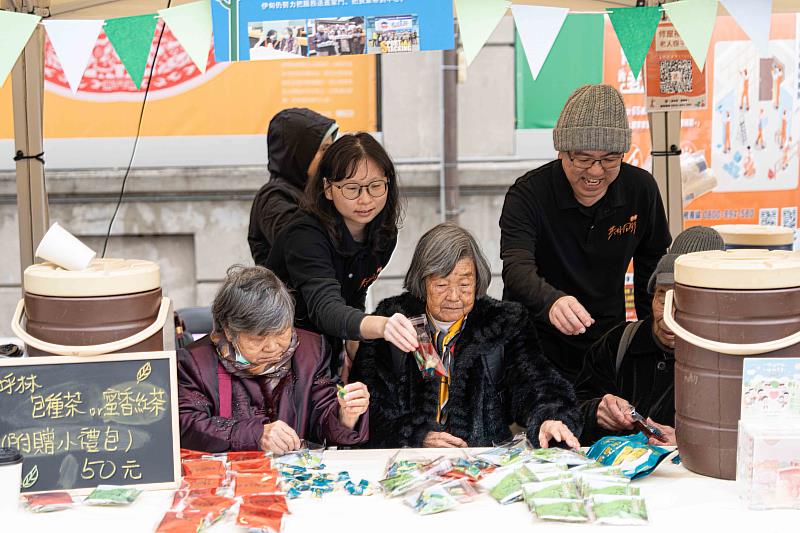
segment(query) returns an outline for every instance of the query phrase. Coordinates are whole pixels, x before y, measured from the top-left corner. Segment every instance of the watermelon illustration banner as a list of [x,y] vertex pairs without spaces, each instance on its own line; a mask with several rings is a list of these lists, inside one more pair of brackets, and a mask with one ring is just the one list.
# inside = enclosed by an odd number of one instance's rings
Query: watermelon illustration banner
[[256,59],[281,59],[293,57],[317,57],[407,51],[452,49],[454,45],[454,24],[452,0],[303,0],[281,1],[253,0],[212,0],[212,11],[215,57],[216,61],[234,61]]

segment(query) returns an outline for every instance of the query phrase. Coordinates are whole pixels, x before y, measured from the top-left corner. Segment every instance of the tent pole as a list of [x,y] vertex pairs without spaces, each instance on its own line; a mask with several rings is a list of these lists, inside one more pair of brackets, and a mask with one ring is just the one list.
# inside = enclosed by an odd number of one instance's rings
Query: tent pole
[[[43,126],[44,44],[45,34],[42,26],[38,26],[29,40],[12,70],[12,90],[14,121],[15,153],[27,156],[34,156],[44,152],[43,145]],[[49,226],[48,205],[44,177],[44,164],[36,159],[23,159],[16,162],[18,219],[20,242],[20,267],[22,272],[34,262],[34,251]],[[41,13],[49,7],[49,0],[34,0],[30,6],[26,1],[18,11]],[[3,8],[14,10],[16,6],[8,0],[3,0]]]

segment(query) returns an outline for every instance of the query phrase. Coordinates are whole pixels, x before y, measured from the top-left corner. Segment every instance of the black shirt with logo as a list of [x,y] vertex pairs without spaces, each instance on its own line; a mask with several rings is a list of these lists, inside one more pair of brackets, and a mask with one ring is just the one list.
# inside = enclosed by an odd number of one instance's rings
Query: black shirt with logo
[[[642,319],[650,315],[652,296],[647,293],[647,281],[671,242],[667,219],[657,185],[651,174],[639,168],[623,163],[618,176],[611,184],[603,198],[591,207],[582,206],[576,199],[559,160],[555,160],[520,177],[507,193],[500,221],[503,268],[504,298],[521,302],[530,309],[547,354],[564,373],[574,377],[581,368],[584,351],[609,329],[625,319],[624,282],[629,263],[634,260],[634,294],[637,316]],[[597,322],[585,334],[569,337],[559,333],[549,322],[548,311],[555,301],[565,295],[575,296]],[[565,354],[548,354],[546,338],[569,347]]]
[[266,264],[294,293],[296,304],[294,326],[340,339],[360,340],[360,324],[365,315],[364,311],[367,290],[388,263],[396,244],[396,238],[385,247],[385,251],[376,253],[363,243],[356,242],[342,221],[340,231],[342,238],[338,245],[331,240],[318,219],[301,211],[278,236],[271,250]]

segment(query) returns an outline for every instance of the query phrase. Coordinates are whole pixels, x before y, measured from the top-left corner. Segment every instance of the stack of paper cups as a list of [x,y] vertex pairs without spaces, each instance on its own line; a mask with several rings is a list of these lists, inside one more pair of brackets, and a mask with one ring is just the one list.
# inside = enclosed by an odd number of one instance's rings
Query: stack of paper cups
[[85,270],[90,264],[96,253],[56,222],[50,228],[42,239],[36,251],[36,256],[51,262],[67,270]]

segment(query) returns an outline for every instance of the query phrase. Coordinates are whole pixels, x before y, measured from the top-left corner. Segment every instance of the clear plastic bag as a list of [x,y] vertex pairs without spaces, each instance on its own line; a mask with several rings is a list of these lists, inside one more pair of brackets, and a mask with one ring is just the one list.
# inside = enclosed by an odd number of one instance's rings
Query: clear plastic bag
[[429,379],[433,379],[437,377],[449,377],[449,374],[435,348],[427,328],[427,318],[424,314],[410,319],[416,331],[419,346],[413,353],[416,363],[424,378]]

